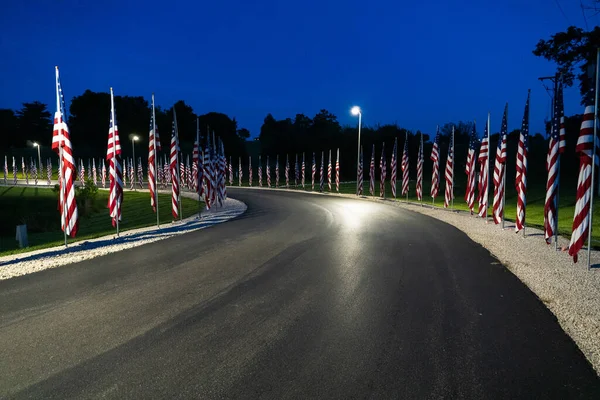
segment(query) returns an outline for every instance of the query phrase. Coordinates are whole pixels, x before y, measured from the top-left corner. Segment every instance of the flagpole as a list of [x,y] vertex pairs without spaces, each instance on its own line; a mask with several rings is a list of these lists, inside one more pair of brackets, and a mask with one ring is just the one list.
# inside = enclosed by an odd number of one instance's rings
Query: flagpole
[[158,152],[156,144],[156,129],[155,108],[155,104],[154,93],[152,93],[152,106],[153,138],[153,142],[155,155],[154,159],[155,175],[153,179],[155,182],[155,200],[157,220],[157,227],[160,227],[159,213],[158,194],[158,182],[157,178],[158,174],[158,168],[157,164],[158,158]]
[[594,113],[594,129],[592,149],[591,179],[591,185],[590,189],[591,193],[590,200],[589,220],[588,231],[588,241],[587,264],[588,271],[591,267],[591,258],[592,236],[593,205],[594,195],[594,185],[597,149],[597,145],[598,105],[599,76],[600,48],[597,48],[596,63],[596,77],[594,106],[595,104]]
[[[203,182],[199,180],[199,167],[200,163],[198,160],[198,174],[196,178],[198,194],[198,218],[201,218],[201,200],[202,186]],[[204,151],[200,143],[199,117],[197,115],[197,125],[196,140],[198,144],[198,158],[202,157],[202,161],[203,169],[204,170]],[[204,171],[203,172],[203,180],[204,178]]]
[[487,224],[488,222],[489,199],[490,179],[491,179],[490,174],[490,137],[490,112],[488,112],[487,125],[487,134],[488,132],[487,139],[488,145],[486,165],[487,175],[486,190],[486,194],[485,205],[486,209],[485,218]]
[[423,207],[423,183],[424,155],[424,147],[423,136],[423,132],[421,132],[421,146],[420,157],[417,163],[421,163],[420,169],[421,169],[421,195],[421,207]]
[[[529,106],[527,108],[528,113],[527,114],[527,153],[529,150],[529,121],[530,113]],[[526,230],[526,210],[527,204],[525,200],[524,208],[523,213],[524,211],[525,215],[523,223],[523,237],[526,237],[525,228]],[[527,104],[529,105],[530,95],[530,89],[528,89],[528,93]],[[527,166],[524,165],[525,171],[526,172],[527,172],[528,164],[528,160],[527,162]],[[558,220],[557,222],[557,228],[558,226]],[[527,179],[526,176],[525,179]],[[528,158],[528,153],[527,156]],[[526,183],[527,185],[527,180]]]
[[[559,143],[558,144],[557,159],[556,164],[557,168],[556,183],[557,181],[556,190],[556,196],[555,219],[556,223],[554,233],[555,250],[558,250],[558,226],[559,204],[560,176],[561,155],[560,150],[560,136],[561,122],[560,124],[561,115],[555,117],[558,121],[558,134],[557,139]],[[554,98],[554,104],[556,104],[556,95],[559,82],[559,77],[557,76],[554,82],[555,83]],[[563,114],[564,112],[564,105],[560,108],[563,108]]]
[[[505,209],[506,187],[507,163],[506,161],[508,160],[504,160],[503,174],[502,181],[503,188],[502,205],[502,218],[501,229],[504,230],[505,228]],[[508,142],[508,105],[507,103],[506,110],[506,118],[507,124],[506,128],[507,138],[507,144]],[[499,140],[502,140],[502,133],[500,133]]]

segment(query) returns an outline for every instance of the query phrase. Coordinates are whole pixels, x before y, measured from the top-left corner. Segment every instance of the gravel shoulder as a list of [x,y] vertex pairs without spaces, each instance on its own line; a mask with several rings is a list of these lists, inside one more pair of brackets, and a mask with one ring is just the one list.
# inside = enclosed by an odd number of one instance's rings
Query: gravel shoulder
[[[155,226],[130,230],[121,233],[119,237],[111,235],[89,240],[76,242],[67,247],[61,246],[12,255],[0,257],[0,280],[8,279],[93,258],[154,242],[193,231],[206,228],[213,225],[227,221],[244,213],[248,207],[242,202],[228,197],[222,207],[213,207],[209,210],[204,210],[201,214],[201,219],[197,215],[180,221],[172,222],[163,222],[159,228]],[[197,198],[194,193],[183,192],[182,196]]]
[[[556,317],[562,328],[575,342],[600,376],[600,251],[592,251],[591,258],[592,269],[588,270],[585,264],[586,255],[584,250],[580,253],[579,262],[575,264],[566,251],[556,251],[554,244],[548,246],[543,238],[543,230],[526,227],[526,236],[514,232],[515,225],[511,222],[506,222],[504,231],[490,220],[487,224],[484,219],[472,216],[465,212],[455,212],[441,208],[407,202],[362,196],[362,200],[380,202],[423,214],[453,225],[468,235],[473,241],[482,245],[529,288],[546,306]],[[329,193],[303,192],[317,195],[336,196],[357,198],[353,195]],[[559,247],[567,247],[569,243],[568,239],[559,237]],[[247,188],[251,190],[274,190],[262,188]]]

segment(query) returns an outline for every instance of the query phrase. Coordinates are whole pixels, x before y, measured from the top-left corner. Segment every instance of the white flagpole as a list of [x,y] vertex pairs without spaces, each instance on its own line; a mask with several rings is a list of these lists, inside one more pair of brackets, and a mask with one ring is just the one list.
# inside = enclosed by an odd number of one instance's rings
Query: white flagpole
[[421,134],[421,146],[420,157],[418,161],[421,165],[420,167],[421,173],[421,205],[423,208],[423,184],[424,178],[423,180],[424,172],[424,152],[423,135],[423,131]]
[[[155,182],[155,200],[157,220],[157,227],[160,227],[159,216],[158,192],[158,182],[157,178],[158,174],[158,152],[156,144],[156,129],[155,106],[155,100],[154,93],[152,93],[152,101],[153,137],[154,153],[155,151],[154,160],[155,173],[153,179]],[[181,188],[181,183],[180,186]]]
[[599,65],[600,61],[600,48],[597,48],[596,63],[596,75],[594,109],[594,129],[592,149],[591,182],[590,210],[589,211],[588,240],[588,252],[587,257],[588,271],[591,267],[591,258],[592,236],[593,205],[594,195],[594,185],[597,150],[597,145],[598,105],[599,76],[600,69]]
[[[200,163],[198,161],[198,173],[195,178],[196,180],[198,192],[198,218],[202,217],[201,216],[201,197],[200,193],[202,192],[202,186],[203,182],[199,180],[199,165]],[[199,117],[197,117],[197,125],[196,140],[198,144],[198,153],[199,161],[201,156],[202,158],[203,170],[204,168],[204,151],[200,149],[203,147],[200,145],[199,136],[200,138],[199,121]],[[204,171],[203,173],[203,178],[204,176]]]
[[[503,185],[502,208],[502,222],[501,226],[503,231],[505,228],[505,206],[506,190],[507,160],[504,161],[503,172]],[[508,104],[506,107],[506,119],[507,125],[506,129],[507,137],[507,146],[508,144]],[[502,133],[499,138],[499,140],[502,140]]]

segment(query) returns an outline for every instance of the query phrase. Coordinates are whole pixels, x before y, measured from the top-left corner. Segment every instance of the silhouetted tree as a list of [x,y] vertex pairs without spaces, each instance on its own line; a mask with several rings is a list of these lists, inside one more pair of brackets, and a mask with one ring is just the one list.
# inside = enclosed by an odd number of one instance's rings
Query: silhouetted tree
[[23,103],[23,107],[16,112],[18,137],[17,145],[21,146],[25,145],[28,141],[41,143],[43,145],[49,145],[51,141],[52,124],[50,112],[47,109],[47,105],[37,101],[30,103]]

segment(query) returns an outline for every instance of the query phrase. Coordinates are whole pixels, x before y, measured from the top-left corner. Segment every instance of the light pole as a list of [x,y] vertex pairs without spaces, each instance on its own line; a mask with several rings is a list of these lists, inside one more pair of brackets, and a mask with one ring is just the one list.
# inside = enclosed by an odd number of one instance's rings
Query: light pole
[[357,196],[359,193],[359,187],[358,170],[360,166],[360,136],[361,132],[362,114],[360,107],[356,106],[354,106],[351,110],[352,115],[356,116],[357,114],[359,118],[358,127],[358,142],[357,163],[357,192],[356,190]]
[[[135,142],[139,139],[137,135],[133,135],[131,139],[132,141],[133,159],[134,176],[137,175],[136,171],[136,167],[135,148]],[[136,190],[136,186],[134,181],[134,190]],[[134,179],[135,181],[135,178]]]
[[41,158],[40,147],[39,143],[35,142],[33,144],[34,147],[37,147],[38,157],[38,166],[41,166]]

